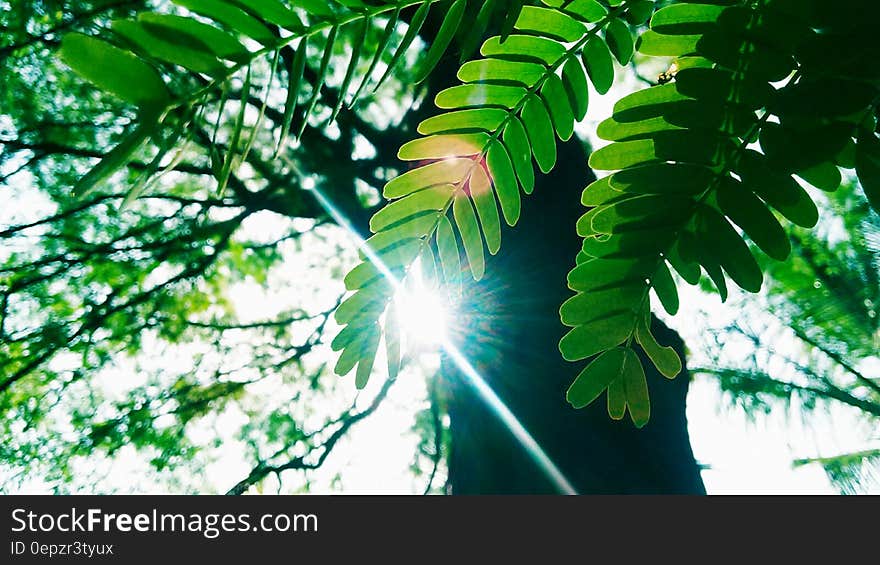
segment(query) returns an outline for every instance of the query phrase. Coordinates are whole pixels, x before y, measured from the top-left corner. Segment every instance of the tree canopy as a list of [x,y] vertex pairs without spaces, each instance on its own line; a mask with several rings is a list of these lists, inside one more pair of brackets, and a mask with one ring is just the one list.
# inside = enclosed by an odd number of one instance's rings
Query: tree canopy
[[[729,282],[761,299],[808,353],[807,361],[791,359],[797,378],[785,380],[760,361],[700,368],[753,410],[773,399],[831,400],[855,407],[876,423],[880,383],[862,368],[877,352],[878,254],[876,210],[880,209],[880,54],[871,34],[880,6],[869,0],[747,0],[401,1],[203,0],[83,2],[74,11],[47,0],[3,12],[0,179],[10,197],[0,230],[0,404],[5,438],[2,457],[23,472],[49,468],[59,482],[74,473],[71,462],[100,448],[110,455],[127,445],[154,450],[156,468],[197,456],[185,429],[232,403],[250,418],[239,434],[256,466],[232,491],[241,492],[274,472],[317,467],[348,429],[376,409],[409,359],[408,340],[399,327],[400,290],[428,281],[454,303],[464,277],[483,278],[488,256],[503,253],[502,233],[516,224],[540,177],[558,166],[557,142],[570,140],[591,106],[590,93],[607,94],[625,67],[666,69],[644,87],[620,98],[594,133],[608,143],[591,154],[589,165],[599,176],[572,205],[586,208],[574,230],[584,240],[567,281],[573,296],[560,306],[560,321],[571,330],[558,345],[564,359],[588,362],[567,391],[568,403],[580,409],[605,396],[609,417],[645,426],[652,415],[644,359],[670,380],[682,373],[682,359],[652,335],[652,304],[675,316],[683,284],[699,285],[727,299]],[[187,356],[185,363],[149,367],[145,382],[114,399],[92,384],[91,374],[118,366],[119,357],[149,350]],[[438,399],[418,422],[429,440],[421,447],[432,482],[445,447]],[[279,307],[267,317],[240,315],[235,289],[245,281],[259,284]],[[367,405],[341,406],[355,396],[347,380],[336,386],[327,369],[327,348],[339,353],[331,369],[365,389],[374,373],[386,376]],[[341,243],[335,224],[364,238],[357,250]],[[270,380],[284,387],[255,400],[249,391]],[[858,464],[878,459],[876,450],[840,456]],[[306,264],[290,267],[290,250],[302,251]],[[458,68],[454,86],[437,69]],[[832,471],[844,468],[839,459],[819,461]],[[59,426],[73,429],[45,441]]]

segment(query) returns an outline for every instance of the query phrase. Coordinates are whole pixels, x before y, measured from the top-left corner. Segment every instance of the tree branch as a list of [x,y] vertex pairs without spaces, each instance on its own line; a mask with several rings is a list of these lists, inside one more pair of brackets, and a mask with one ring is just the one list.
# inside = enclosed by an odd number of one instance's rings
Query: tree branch
[[[379,392],[367,408],[344,419],[340,427],[322,444],[314,448],[304,456],[296,457],[282,464],[276,465],[261,463],[251,471],[249,475],[234,486],[225,494],[230,495],[240,495],[246,492],[251,486],[255,485],[271,474],[279,474],[288,470],[313,470],[321,467],[336,445],[349,431],[352,427],[376,411],[381,404],[386,398],[396,379],[387,379]],[[323,451],[315,462],[307,462],[310,453],[319,449]]]

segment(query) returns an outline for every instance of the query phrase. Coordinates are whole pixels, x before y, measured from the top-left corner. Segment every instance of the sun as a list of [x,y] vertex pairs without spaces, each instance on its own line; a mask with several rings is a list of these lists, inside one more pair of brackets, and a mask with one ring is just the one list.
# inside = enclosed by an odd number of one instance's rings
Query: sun
[[416,276],[406,286],[398,291],[397,300],[397,313],[399,318],[401,333],[411,344],[425,348],[439,348],[447,340],[450,320],[450,312],[445,294],[427,283],[420,275],[419,269],[414,269]]

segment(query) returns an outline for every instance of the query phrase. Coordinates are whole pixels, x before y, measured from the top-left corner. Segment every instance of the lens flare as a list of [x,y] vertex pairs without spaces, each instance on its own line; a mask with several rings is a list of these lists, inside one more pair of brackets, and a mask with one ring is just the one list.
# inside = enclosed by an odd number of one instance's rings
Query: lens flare
[[423,284],[418,284],[411,288],[406,288],[398,292],[396,299],[398,307],[397,311],[400,323],[401,333],[407,341],[418,347],[440,347],[447,339],[449,313],[439,293]]
[[[446,334],[447,314],[437,293],[416,291],[408,316],[412,318],[411,322],[404,321],[404,331],[409,332],[412,337],[422,336],[437,340],[438,344],[466,377],[469,383],[485,403],[506,427],[527,453],[562,494],[573,495],[577,494],[576,490],[533,437],[481,376]],[[407,289],[394,275],[377,254],[369,248],[364,239],[360,237],[349,221],[318,187],[311,183],[307,188],[331,217],[353,237],[359,248],[395,288],[399,296],[406,297]],[[406,310],[402,307],[401,314]]]

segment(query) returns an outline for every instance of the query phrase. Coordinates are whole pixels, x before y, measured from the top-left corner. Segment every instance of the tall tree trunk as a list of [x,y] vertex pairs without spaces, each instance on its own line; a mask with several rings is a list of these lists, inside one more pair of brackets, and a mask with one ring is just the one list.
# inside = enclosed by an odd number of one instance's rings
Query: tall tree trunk
[[[647,373],[652,403],[652,421],[639,431],[629,421],[615,422],[608,417],[603,397],[584,410],[573,410],[564,399],[565,391],[582,366],[563,361],[556,347],[565,330],[559,321],[558,308],[571,294],[564,284],[581,242],[575,231],[575,223],[584,210],[579,206],[580,192],[590,181],[584,148],[575,140],[560,146],[559,161],[552,174],[539,178],[535,193],[524,202],[522,217],[516,228],[505,232],[501,252],[489,262],[485,279],[466,288],[464,303],[459,306],[461,321],[455,338],[464,354],[580,493],[705,493],[689,441],[685,410],[689,378],[686,372],[670,382],[655,371]],[[451,361],[444,358],[443,373],[447,380],[451,429],[450,483],[453,494],[516,493],[552,493],[558,490]],[[683,358],[682,343],[676,334],[655,320],[656,335],[663,344],[674,345]]]

